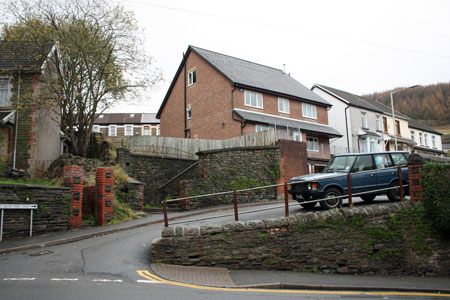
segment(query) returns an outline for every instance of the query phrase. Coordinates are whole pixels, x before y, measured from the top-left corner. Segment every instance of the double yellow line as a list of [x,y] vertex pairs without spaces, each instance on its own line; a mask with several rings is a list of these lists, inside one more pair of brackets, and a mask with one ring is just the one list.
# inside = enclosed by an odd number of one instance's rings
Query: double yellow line
[[267,289],[245,288],[227,288],[217,287],[203,286],[166,280],[151,273],[147,270],[137,270],[138,275],[146,279],[154,282],[167,284],[177,286],[203,290],[217,291],[240,292],[267,293],[299,294],[332,295],[362,295],[395,296],[403,296],[446,297],[450,298],[450,294],[430,293],[401,292],[368,292],[346,291],[329,291],[299,290]]

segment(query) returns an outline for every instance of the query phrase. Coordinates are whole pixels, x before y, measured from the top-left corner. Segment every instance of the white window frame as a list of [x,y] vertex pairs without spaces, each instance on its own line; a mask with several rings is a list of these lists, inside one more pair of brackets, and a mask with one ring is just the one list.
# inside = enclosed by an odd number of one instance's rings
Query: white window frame
[[195,84],[197,80],[196,79],[197,75],[196,77],[196,69],[193,70],[188,73],[188,86],[191,86]]
[[[147,136],[151,136],[151,126],[149,125],[144,125],[142,131],[143,129],[143,131],[142,135]],[[148,131],[146,135],[146,127]]]
[[436,138],[433,134],[431,137],[432,148],[436,148]]
[[117,136],[117,126],[115,125],[109,125],[108,135],[111,136]]
[[422,132],[419,132],[419,139],[420,145],[423,145],[423,136]]
[[100,125],[93,125],[93,132],[97,133],[101,132],[100,129]]
[[302,103],[302,116],[306,118],[317,119],[317,110],[316,105],[311,104],[307,103]]
[[187,118],[189,121],[192,117],[192,108],[193,107],[189,106],[187,108]]
[[157,134],[155,135],[159,136],[160,134],[160,125],[157,125]]
[[[263,96],[261,93],[250,91],[245,90],[244,93],[244,103],[246,106],[263,109]],[[251,95],[255,95],[255,102],[253,106],[252,102]]]
[[376,130],[380,132],[382,131],[381,117],[380,115],[376,115]]
[[425,147],[429,147],[428,142],[428,134],[426,133],[424,133],[424,143]]
[[10,80],[7,78],[0,78],[0,82],[3,82],[4,86],[2,89],[0,84],[0,88],[3,92],[6,95],[4,99],[1,99],[0,97],[0,107],[7,107],[11,105],[10,99],[11,95],[11,87]]
[[415,141],[415,131],[411,130],[410,133],[411,140]]
[[289,99],[283,98],[278,98],[278,111],[281,112],[279,113],[290,114]]
[[367,114],[366,112],[361,111],[361,118],[362,124],[362,128],[367,129],[368,129]]
[[307,151],[315,152],[319,152],[319,145],[318,138],[316,137],[311,137],[307,136],[306,139],[307,147]]
[[[126,136],[132,136],[133,134],[133,125],[125,125],[124,134]],[[129,132],[130,130],[131,128],[131,132]]]

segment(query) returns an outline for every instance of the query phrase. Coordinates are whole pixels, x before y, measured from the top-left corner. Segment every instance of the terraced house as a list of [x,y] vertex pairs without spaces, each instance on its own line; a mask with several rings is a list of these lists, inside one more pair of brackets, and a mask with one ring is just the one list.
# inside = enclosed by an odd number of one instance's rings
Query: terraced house
[[33,175],[36,171],[44,171],[52,161],[61,154],[60,125],[55,114],[51,111],[36,104],[44,78],[50,74],[50,69],[48,65],[48,58],[55,53],[56,49],[52,43],[29,41],[31,42],[12,42],[0,41],[0,155],[2,163],[10,165],[15,168],[24,170]]
[[341,133],[328,125],[328,115],[327,110],[331,107],[330,103],[314,93],[289,75],[281,70],[193,46],[189,46],[171,84],[157,115],[161,123],[161,136],[169,137],[211,139],[225,139],[269,129],[273,129],[278,139],[285,139],[306,142],[310,172],[319,170],[330,157],[329,140],[341,137]]

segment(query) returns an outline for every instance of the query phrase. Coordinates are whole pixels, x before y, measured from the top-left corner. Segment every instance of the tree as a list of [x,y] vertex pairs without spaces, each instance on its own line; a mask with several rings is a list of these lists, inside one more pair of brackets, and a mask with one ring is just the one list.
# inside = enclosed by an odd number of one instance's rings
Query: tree
[[142,49],[143,41],[138,29],[133,13],[127,11],[121,6],[110,1],[94,0],[28,0],[0,2],[10,22],[3,26],[1,37],[5,40],[22,40],[53,41],[57,46],[57,54],[49,57],[52,75],[46,77],[44,84],[45,90],[34,102],[55,109],[61,123],[61,129],[72,139],[72,153],[84,156],[86,153],[95,118],[118,101],[140,97],[145,89],[150,88],[162,79],[159,71],[152,69],[152,60]]

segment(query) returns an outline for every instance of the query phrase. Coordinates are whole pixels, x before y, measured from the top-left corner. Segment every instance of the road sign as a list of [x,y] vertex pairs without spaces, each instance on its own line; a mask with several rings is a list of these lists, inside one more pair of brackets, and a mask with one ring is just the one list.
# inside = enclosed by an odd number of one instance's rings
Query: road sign
[[30,211],[30,237],[32,236],[32,232],[33,214],[33,210],[38,208],[38,204],[0,204],[1,215],[0,228],[0,241],[2,241],[3,233],[4,212],[5,209],[29,209]]

